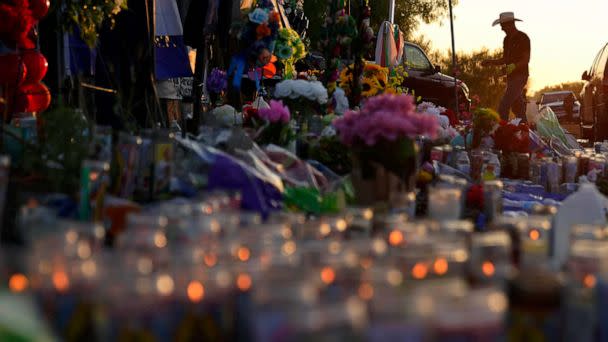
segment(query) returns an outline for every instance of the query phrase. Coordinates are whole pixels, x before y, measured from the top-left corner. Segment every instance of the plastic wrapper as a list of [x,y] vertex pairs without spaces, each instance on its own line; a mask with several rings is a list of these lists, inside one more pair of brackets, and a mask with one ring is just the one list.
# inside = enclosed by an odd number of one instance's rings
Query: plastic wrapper
[[534,123],[536,123],[537,130],[540,136],[549,139],[556,138],[560,140],[566,147],[571,148],[577,148],[577,146],[571,146],[572,140],[567,137],[566,133],[560,125],[557,117],[554,112],[550,108],[546,106],[540,110],[538,120]]
[[309,188],[289,188],[285,191],[284,198],[285,205],[289,207],[294,207],[308,213],[318,214],[325,213],[337,213],[346,206],[343,193],[341,190],[334,193],[329,193],[322,195],[317,189]]
[[329,182],[323,174],[308,163],[304,161],[285,149],[275,145],[269,145],[263,150],[256,147],[251,151],[258,157],[272,170],[278,174],[287,186],[296,187],[311,187],[320,190],[324,190],[328,188]]
[[214,156],[214,160],[209,171],[207,190],[216,190],[221,189],[239,191],[242,195],[242,205],[243,209],[251,210],[260,212],[265,217],[272,211],[280,209],[282,197],[281,193],[283,189],[282,182],[259,171],[234,158],[219,151],[213,151]]
[[207,146],[202,143],[189,139],[176,138],[178,145],[178,158],[176,166],[176,175],[192,188],[211,190],[225,190],[238,192],[242,195],[241,204],[243,209],[260,212],[264,216],[268,215],[271,211],[280,209],[284,187],[280,178],[266,167],[256,156],[251,153],[241,151],[241,157],[247,160],[247,163],[212,147]]

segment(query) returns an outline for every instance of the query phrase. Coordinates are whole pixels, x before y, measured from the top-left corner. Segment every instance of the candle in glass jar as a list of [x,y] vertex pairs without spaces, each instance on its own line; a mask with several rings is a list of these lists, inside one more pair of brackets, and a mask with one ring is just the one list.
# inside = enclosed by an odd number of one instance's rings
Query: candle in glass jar
[[462,211],[461,208],[461,200],[462,192],[460,189],[448,188],[429,188],[429,200],[428,209],[430,218],[442,221],[443,220],[455,220],[459,219]]

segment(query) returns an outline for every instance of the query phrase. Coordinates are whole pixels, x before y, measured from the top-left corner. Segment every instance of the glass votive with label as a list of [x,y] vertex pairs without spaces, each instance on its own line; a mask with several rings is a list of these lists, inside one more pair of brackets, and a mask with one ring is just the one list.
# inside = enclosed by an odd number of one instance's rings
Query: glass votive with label
[[505,292],[497,288],[486,288],[449,292],[438,295],[435,313],[433,321],[434,322],[435,340],[440,341],[497,341],[505,338],[504,323],[509,303]]
[[502,181],[498,180],[493,180],[489,181],[485,181],[483,184],[483,209],[487,219],[491,222],[499,215],[502,213],[502,193],[504,186]]
[[119,248],[139,250],[147,250],[152,251],[158,249],[164,249],[168,246],[167,229],[168,221],[167,217],[156,213],[141,213],[137,214],[130,214],[127,218],[127,230],[117,238],[116,244]]
[[511,240],[507,232],[503,231],[492,231],[494,232],[477,233],[473,234],[471,241],[471,256],[469,265],[469,271],[473,284],[484,284],[493,283],[500,287],[505,285],[511,273]]
[[521,243],[521,265],[532,264],[538,261],[547,259],[551,250],[551,243],[550,239],[551,229],[551,222],[547,217],[537,216],[530,216],[526,221],[525,229],[520,233]]
[[372,208],[368,207],[347,207],[345,217],[349,227],[347,232],[348,238],[363,238],[370,237],[372,232],[373,226],[374,212]]
[[401,276],[397,270],[389,270],[386,274],[385,284],[377,282],[371,283],[362,283],[360,293],[362,295],[372,297],[369,301],[369,324],[367,330],[367,340],[371,342],[407,340],[418,341],[430,340],[431,334],[430,319],[434,310],[435,301],[433,293],[422,285],[406,293],[399,287],[394,285],[402,283]]
[[461,204],[462,206],[462,191],[459,189],[429,187],[428,204],[428,209],[429,217],[438,221],[451,220],[456,220],[460,218],[462,211]]

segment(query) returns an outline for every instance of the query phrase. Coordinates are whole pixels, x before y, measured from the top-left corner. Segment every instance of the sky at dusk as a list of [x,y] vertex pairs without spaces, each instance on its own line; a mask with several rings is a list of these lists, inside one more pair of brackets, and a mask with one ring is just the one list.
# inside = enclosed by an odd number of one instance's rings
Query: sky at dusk
[[[518,28],[529,35],[532,45],[530,68],[531,91],[535,91],[546,85],[557,84],[562,82],[579,80],[583,71],[589,68],[598,51],[608,42],[608,0],[459,0],[458,5],[454,7],[455,23],[456,51],[470,51],[486,47],[492,49],[502,48],[502,42],[504,35],[499,26],[491,27],[492,22],[497,19],[500,12],[513,11],[516,17],[524,21],[517,24]],[[445,18],[442,23],[422,24],[417,31],[431,40],[434,48],[446,51],[451,48],[449,19]]]

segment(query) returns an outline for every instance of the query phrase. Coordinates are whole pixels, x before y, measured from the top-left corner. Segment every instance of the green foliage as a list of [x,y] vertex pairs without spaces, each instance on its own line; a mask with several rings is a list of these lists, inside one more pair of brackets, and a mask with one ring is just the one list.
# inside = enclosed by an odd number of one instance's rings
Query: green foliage
[[554,91],[558,91],[569,90],[573,91],[576,96],[578,97],[582,90],[584,83],[581,81],[576,81],[572,82],[567,82],[555,85],[546,86],[539,90],[535,93],[534,98],[540,100],[542,93]]
[[[502,51],[498,50],[492,50],[484,49],[463,53],[461,52],[457,54],[457,63],[459,71],[457,77],[467,85],[470,91],[470,96],[478,96],[480,101],[478,105],[481,107],[497,108],[505,88],[506,79],[502,70],[498,67],[485,67],[481,66],[481,61],[488,59],[497,59],[502,57]],[[434,63],[440,65],[443,72],[453,76],[451,50],[444,53],[434,51],[430,57]]]
[[64,29],[70,31],[77,27],[80,31],[81,38],[86,42],[89,47],[94,47],[96,44],[98,30],[106,19],[113,25],[114,21],[113,17],[121,11],[127,8],[127,0],[61,0],[56,2],[55,9],[60,10],[60,22]]
[[68,107],[58,107],[53,110],[41,114],[39,119],[42,120],[42,134],[37,145],[30,146],[26,152],[22,167],[22,174],[41,176],[44,184],[40,184],[45,190],[72,194],[78,191],[81,165],[88,155],[90,138],[89,134],[90,130],[89,123],[84,115],[80,112]]
[[351,153],[349,149],[341,143],[337,136],[329,136],[327,137],[322,137],[317,141],[311,143],[309,151],[310,158],[318,161],[329,168],[337,174],[342,175],[350,173],[352,169],[351,157]]
[[[410,39],[421,21],[427,23],[434,22],[440,20],[448,15],[448,5],[447,0],[396,0],[395,17],[395,22],[405,34],[406,39]],[[327,0],[306,0],[304,3],[305,12],[310,21],[309,26],[309,36],[314,47],[320,38],[320,29],[327,15]],[[382,22],[388,20],[389,0],[369,0],[368,2],[371,9],[371,26],[375,33]],[[350,6],[353,15],[358,16],[356,12],[362,1],[352,0]],[[452,5],[456,5],[458,1],[454,0]]]
[[[410,38],[417,28],[421,21],[427,23],[434,22],[440,20],[449,14],[447,0],[395,0],[395,22],[404,33],[406,40]],[[389,0],[374,0],[369,2],[372,9],[372,27],[376,32],[381,23],[389,19]],[[458,0],[453,0],[453,5],[457,4]]]

